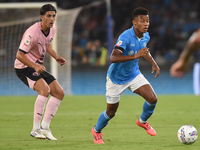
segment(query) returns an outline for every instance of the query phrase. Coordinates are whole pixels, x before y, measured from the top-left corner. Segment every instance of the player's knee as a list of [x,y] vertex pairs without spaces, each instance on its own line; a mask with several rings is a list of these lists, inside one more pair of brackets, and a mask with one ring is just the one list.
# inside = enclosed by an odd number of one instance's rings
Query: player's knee
[[64,90],[62,89],[60,90],[50,92],[52,93],[50,94],[60,100],[62,100],[64,98],[65,94]]
[[61,90],[59,94],[59,95],[60,98],[58,99],[62,100],[64,98],[65,94],[64,90]]
[[48,86],[46,86],[42,88],[37,90],[38,94],[43,96],[48,97],[50,93],[50,87]]
[[149,99],[149,101],[147,102],[152,103],[157,103],[157,96],[156,95],[152,95]]

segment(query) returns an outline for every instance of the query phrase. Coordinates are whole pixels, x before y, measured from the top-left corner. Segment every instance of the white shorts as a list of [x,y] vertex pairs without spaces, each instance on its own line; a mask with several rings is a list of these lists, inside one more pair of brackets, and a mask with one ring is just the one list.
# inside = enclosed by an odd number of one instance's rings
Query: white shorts
[[142,86],[146,84],[150,84],[145,77],[141,74],[140,74],[137,76],[131,81],[125,84],[117,84],[113,83],[109,77],[107,75],[106,90],[106,97],[107,103],[111,104],[115,104],[115,103],[119,102],[120,99],[123,93],[127,88],[132,92],[133,92]]

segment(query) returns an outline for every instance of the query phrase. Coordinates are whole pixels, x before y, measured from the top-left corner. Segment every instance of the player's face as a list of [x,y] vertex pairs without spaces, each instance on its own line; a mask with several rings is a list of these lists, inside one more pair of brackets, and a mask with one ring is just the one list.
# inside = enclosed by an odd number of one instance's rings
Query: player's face
[[149,20],[149,16],[147,15],[138,15],[138,17],[136,17],[133,21],[133,25],[136,30],[140,33],[144,33],[147,32],[148,28],[150,24]]
[[54,22],[56,17],[56,15],[55,11],[48,11],[45,13],[46,14],[41,16],[42,22],[45,27],[49,28],[53,27]]

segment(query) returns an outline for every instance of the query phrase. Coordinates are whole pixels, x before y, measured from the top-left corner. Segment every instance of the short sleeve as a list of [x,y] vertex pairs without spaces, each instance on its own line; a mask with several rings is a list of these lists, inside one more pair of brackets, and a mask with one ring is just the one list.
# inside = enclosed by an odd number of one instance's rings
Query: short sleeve
[[23,36],[23,37],[20,44],[19,49],[27,53],[29,52],[32,47],[34,43],[34,39],[32,35],[28,33],[25,33]]
[[129,39],[126,34],[121,34],[118,39],[116,44],[115,44],[114,48],[117,49],[121,50],[123,53],[125,49],[126,50],[127,47],[129,42]]

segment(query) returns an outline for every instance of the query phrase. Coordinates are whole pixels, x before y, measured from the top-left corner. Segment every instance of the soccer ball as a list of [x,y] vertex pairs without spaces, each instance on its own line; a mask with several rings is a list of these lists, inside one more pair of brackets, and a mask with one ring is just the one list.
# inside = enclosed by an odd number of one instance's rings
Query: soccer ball
[[186,144],[190,144],[194,143],[197,139],[198,135],[197,131],[195,127],[191,125],[182,125],[184,126],[180,127],[177,133],[178,139],[181,143]]

